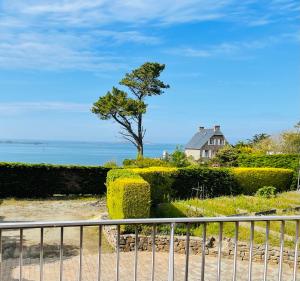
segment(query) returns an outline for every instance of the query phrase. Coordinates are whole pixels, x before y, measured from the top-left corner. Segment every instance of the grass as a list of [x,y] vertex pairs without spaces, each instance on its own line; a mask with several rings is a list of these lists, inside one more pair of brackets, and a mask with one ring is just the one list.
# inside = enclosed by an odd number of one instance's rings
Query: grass
[[[253,213],[265,211],[272,209],[276,209],[276,214],[281,215],[294,215],[300,213],[295,211],[291,209],[300,206],[300,194],[297,192],[285,192],[277,195],[275,198],[264,198],[253,196],[227,196],[210,199],[201,200],[196,198],[185,200],[180,200],[165,204],[161,204],[158,208],[155,215],[161,217],[195,217],[204,216],[208,217],[221,216],[228,216],[242,214],[253,215]],[[285,227],[285,245],[289,247],[294,247],[294,241],[290,239],[295,237],[296,229],[296,222],[286,222]],[[270,222],[270,244],[279,246],[280,242],[279,238],[280,234],[281,222]],[[256,222],[256,230],[254,234],[254,239],[255,243],[260,244],[264,243],[265,239],[265,232],[266,222]],[[239,232],[239,239],[243,241],[249,240],[250,234],[250,223],[240,223]],[[234,237],[235,227],[235,223],[224,223],[223,230],[223,236],[229,238]],[[207,225],[207,234],[213,236],[217,236],[219,232],[219,223],[211,223]],[[197,225],[193,225],[191,229],[191,234],[195,236],[202,236],[202,226]],[[186,234],[186,226],[179,226],[175,229],[177,234]],[[159,230],[163,232],[167,232],[169,228],[163,227]],[[290,210],[287,212],[283,210]]]

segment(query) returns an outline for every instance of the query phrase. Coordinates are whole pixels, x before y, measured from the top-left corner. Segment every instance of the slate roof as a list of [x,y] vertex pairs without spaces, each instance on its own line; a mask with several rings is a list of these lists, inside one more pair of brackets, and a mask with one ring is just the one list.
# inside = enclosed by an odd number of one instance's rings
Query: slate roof
[[220,130],[216,131],[213,129],[203,129],[199,131],[198,131],[187,144],[185,148],[188,149],[201,149],[204,144],[214,135],[223,136],[223,134]]

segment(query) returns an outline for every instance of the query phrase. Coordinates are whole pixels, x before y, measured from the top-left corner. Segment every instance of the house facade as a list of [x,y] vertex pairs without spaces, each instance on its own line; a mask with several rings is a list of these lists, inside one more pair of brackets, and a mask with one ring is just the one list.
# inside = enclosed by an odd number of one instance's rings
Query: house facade
[[215,125],[214,128],[209,128],[199,127],[198,131],[187,144],[185,148],[185,152],[188,157],[191,156],[196,160],[200,160],[201,159],[205,161],[214,157],[218,150],[223,147],[227,143],[225,137],[221,131],[219,125]]

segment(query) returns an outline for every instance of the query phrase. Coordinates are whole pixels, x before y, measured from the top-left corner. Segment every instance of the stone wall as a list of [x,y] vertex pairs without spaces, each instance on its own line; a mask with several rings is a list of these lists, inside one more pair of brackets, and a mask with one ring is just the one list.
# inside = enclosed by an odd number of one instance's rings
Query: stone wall
[[[135,238],[135,234],[120,234],[120,251],[128,252],[134,250]],[[222,257],[233,258],[234,250],[234,241],[230,238],[224,238],[222,242]],[[169,236],[157,235],[155,241],[157,251],[169,252]],[[206,239],[206,255],[217,256],[218,252],[218,242],[213,236]],[[152,240],[151,236],[139,235],[138,249],[144,251],[152,251]],[[190,236],[190,254],[200,254],[202,251],[202,238]],[[116,227],[112,226],[104,226],[104,233],[109,243],[115,248],[116,244]],[[238,259],[243,260],[249,260],[249,243],[240,241],[238,244]],[[185,254],[186,242],[185,236],[174,236],[174,248],[175,252]],[[253,261],[262,262],[264,261],[264,245],[253,245]],[[273,247],[269,246],[269,251],[268,260],[272,263],[279,263],[280,251],[279,247]],[[284,262],[292,266],[294,261],[294,250],[285,248],[283,258]],[[298,253],[298,266],[300,269],[300,253]]]

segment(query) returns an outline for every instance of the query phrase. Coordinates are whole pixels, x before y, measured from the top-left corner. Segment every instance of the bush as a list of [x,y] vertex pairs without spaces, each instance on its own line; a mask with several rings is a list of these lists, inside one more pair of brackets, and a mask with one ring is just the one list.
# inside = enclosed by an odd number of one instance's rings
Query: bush
[[124,167],[134,167],[143,168],[152,167],[163,166],[170,166],[170,164],[166,161],[156,158],[141,158],[137,159],[125,159],[123,162]]
[[103,167],[110,168],[117,168],[118,166],[117,162],[115,161],[109,161],[105,163],[104,162]]
[[275,197],[277,192],[275,187],[273,186],[265,186],[257,190],[256,195],[256,196],[266,198],[270,198]]
[[221,168],[211,168],[191,167],[179,169],[174,182],[173,187],[174,193],[173,197],[183,199],[188,198],[195,197],[197,192],[193,188],[204,187],[204,193],[203,191],[205,197],[213,197],[225,195],[239,194],[239,189],[236,181],[233,175],[229,169]]
[[264,186],[274,186],[279,191],[286,191],[290,189],[292,181],[293,175],[293,170],[288,169],[270,168],[233,168],[232,171],[241,189],[241,193],[250,195],[256,193],[256,191]]
[[108,168],[93,166],[75,166],[59,165],[37,164],[9,163],[0,163],[0,197],[8,197],[31,198],[52,196],[55,194],[62,194],[66,195],[73,194],[104,194],[106,190],[105,185],[106,175],[109,170]]
[[181,146],[177,146],[173,153],[170,155],[169,160],[170,165],[174,166],[175,167],[185,167],[190,165],[188,164],[190,164],[186,155],[183,148]]
[[266,155],[259,155],[253,154],[245,155],[247,154],[243,154],[238,157],[238,166],[243,167],[260,167],[281,168],[292,169],[296,171],[298,170],[300,155],[290,154]]
[[111,219],[139,218],[149,217],[150,215],[151,198],[150,191],[150,185],[138,175],[126,170],[119,170],[117,173],[116,170],[111,170],[108,177],[110,179],[107,183],[107,204],[109,215]]
[[152,167],[148,168],[139,168],[131,169],[131,171],[139,175],[150,184],[151,188],[151,194],[152,206],[163,202],[168,202],[172,196],[173,192],[172,187],[174,182],[175,176],[178,170],[177,168],[165,167]]
[[107,185],[112,182],[119,178],[140,178],[140,176],[139,175],[132,172],[131,170],[127,169],[111,169],[107,174],[106,183]]

